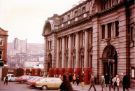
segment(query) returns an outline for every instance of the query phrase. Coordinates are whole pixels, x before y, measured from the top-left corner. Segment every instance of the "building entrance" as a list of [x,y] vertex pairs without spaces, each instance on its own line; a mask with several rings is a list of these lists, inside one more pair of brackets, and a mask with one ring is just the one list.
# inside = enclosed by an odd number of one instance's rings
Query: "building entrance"
[[103,73],[104,75],[115,76],[117,73],[117,60],[118,62],[117,57],[117,53],[115,47],[111,45],[108,45],[104,48],[102,56],[103,68]]

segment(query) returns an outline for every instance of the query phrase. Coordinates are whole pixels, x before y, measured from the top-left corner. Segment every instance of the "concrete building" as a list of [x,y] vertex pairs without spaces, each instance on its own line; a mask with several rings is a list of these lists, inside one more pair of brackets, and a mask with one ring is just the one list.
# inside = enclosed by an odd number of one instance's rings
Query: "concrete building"
[[14,68],[20,68],[18,67],[22,68],[26,68],[29,66],[25,65],[25,64],[32,61],[36,63],[38,61],[42,61],[43,65],[44,64],[44,60],[43,57],[44,51],[43,44],[37,43],[27,43],[27,40],[21,40],[17,38],[16,37],[12,43],[8,43],[8,54],[7,52],[8,56],[8,63],[9,67]]
[[115,76],[117,74],[125,73],[130,75],[132,83],[135,83],[135,41],[135,5],[134,0],[86,0],[81,3],[75,6],[71,9],[60,15],[55,14],[46,21],[44,26],[43,35],[45,39],[45,70],[47,74],[49,70],[50,69],[63,69],[67,70],[64,72],[76,72],[76,74],[84,73],[84,74],[85,83],[88,83],[89,77],[88,77],[90,73],[93,73],[96,77],[98,83],[101,75],[103,75],[107,74],[111,76]]

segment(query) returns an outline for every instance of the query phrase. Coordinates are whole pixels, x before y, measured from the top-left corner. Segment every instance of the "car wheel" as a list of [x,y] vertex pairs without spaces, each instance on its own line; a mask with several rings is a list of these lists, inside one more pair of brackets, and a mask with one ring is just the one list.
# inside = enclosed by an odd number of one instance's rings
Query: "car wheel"
[[45,86],[42,86],[42,90],[47,90],[47,86],[43,85]]

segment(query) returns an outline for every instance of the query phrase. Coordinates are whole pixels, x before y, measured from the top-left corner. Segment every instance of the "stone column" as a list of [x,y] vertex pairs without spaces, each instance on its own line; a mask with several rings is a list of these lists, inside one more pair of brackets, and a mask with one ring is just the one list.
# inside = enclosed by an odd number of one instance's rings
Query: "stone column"
[[57,39],[57,48],[56,61],[56,68],[59,68],[59,39]]
[[100,49],[99,44],[99,27],[98,18],[96,18],[92,20],[93,24],[93,45],[92,43],[93,49],[92,47],[93,52],[92,63],[92,71],[96,76],[97,74],[97,78],[96,78],[99,83],[99,74],[101,71],[99,57],[99,49],[100,51],[99,47]]
[[80,34],[76,33],[76,39],[75,43],[76,51],[76,63],[75,67],[78,68],[79,68],[79,35]]
[[88,67],[88,31],[85,31],[85,40],[84,51],[85,49],[84,54],[84,81],[87,85],[89,82],[89,73],[90,71]]
[[85,45],[84,49],[85,47],[84,58],[84,68],[87,68],[88,66],[88,31],[85,31],[85,43],[84,47]]
[[62,68],[66,67],[65,66],[64,64],[66,63],[64,63],[65,59],[65,52],[64,54],[65,48],[65,39],[66,38],[62,37]]
[[68,68],[71,68],[71,36],[69,34],[68,42],[69,40],[68,45]]
[[48,46],[47,39],[48,38],[44,37],[44,45],[45,43],[44,48],[45,52],[44,53],[44,58],[45,56],[44,63],[44,76],[47,75],[48,71],[47,73],[47,46],[48,48],[47,44]]

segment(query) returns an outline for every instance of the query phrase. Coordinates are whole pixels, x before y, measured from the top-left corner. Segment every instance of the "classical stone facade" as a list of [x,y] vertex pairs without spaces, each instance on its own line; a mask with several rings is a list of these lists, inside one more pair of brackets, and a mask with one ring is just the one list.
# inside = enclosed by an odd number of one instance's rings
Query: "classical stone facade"
[[5,65],[7,62],[7,42],[8,32],[1,28],[0,29],[0,62],[3,62]]
[[61,15],[56,14],[48,19],[45,23],[44,29],[43,31],[43,35],[45,39],[45,70],[47,74],[50,70],[55,74],[58,74],[59,72],[64,73],[69,73],[84,74],[84,79],[87,84],[89,79],[89,74],[92,73],[96,76],[97,80],[98,83],[99,80],[101,75],[109,74],[111,76],[115,76],[116,74],[125,73],[131,75],[132,81],[135,81],[135,41],[135,5],[134,0],[85,0],[85,1],[74,7],[70,10]]

